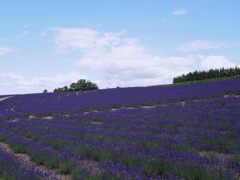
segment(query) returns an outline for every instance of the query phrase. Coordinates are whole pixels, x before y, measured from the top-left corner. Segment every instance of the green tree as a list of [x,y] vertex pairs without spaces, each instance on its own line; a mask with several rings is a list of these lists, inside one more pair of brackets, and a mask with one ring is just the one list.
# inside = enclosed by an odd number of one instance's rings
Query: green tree
[[63,88],[57,88],[56,90],[55,88],[53,92],[63,92]]
[[81,79],[76,82],[78,83],[72,83],[69,88],[66,86],[65,86],[62,88],[60,88],[54,89],[54,92],[58,92],[73,91],[91,90],[98,89],[98,86],[94,83],[93,83],[89,80],[86,81],[85,79]]
[[65,86],[61,89],[64,91],[68,91],[68,87],[66,86]]
[[93,83],[90,81],[89,80],[87,81],[84,79],[80,79],[80,81],[79,79],[75,85],[76,89],[76,91],[87,90],[91,90],[98,89],[98,86],[94,83]]
[[222,77],[239,76],[240,74],[240,68],[238,68],[237,66],[234,68],[225,68],[215,69],[211,69],[208,71],[199,71],[191,72],[185,75],[183,74],[182,76],[174,77],[173,79],[173,83],[175,83],[191,81],[199,80],[210,79]]
[[76,90],[77,88],[77,84],[76,83],[72,83],[70,86],[69,91],[78,91]]

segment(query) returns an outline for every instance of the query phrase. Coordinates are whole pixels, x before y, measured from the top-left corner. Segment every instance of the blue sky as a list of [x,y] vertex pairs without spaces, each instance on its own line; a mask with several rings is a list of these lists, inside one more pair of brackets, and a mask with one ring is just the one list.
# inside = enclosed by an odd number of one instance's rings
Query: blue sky
[[240,66],[240,38],[239,34],[240,26],[239,20],[240,16],[240,0],[234,0],[229,1],[223,0],[146,0],[91,0],[87,1],[79,0],[45,0],[39,1],[25,0],[21,1],[15,0],[1,2],[0,11],[0,94],[12,94],[41,93],[45,89],[51,92],[54,88],[67,86],[80,79],[90,80],[98,85],[102,89],[107,88],[141,86],[172,83],[172,78],[196,70],[207,70],[212,68],[231,67]]

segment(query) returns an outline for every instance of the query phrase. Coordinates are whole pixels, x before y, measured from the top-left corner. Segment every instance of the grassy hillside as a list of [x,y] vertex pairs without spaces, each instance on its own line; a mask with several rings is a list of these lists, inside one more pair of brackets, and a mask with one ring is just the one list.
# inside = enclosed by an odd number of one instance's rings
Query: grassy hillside
[[211,82],[222,81],[235,79],[239,79],[240,77],[240,76],[234,76],[230,77],[227,77],[215,78],[203,80],[193,81],[184,82],[171,84],[159,85],[154,85],[148,87],[163,86],[170,86],[185,85],[193,84],[202,83]]

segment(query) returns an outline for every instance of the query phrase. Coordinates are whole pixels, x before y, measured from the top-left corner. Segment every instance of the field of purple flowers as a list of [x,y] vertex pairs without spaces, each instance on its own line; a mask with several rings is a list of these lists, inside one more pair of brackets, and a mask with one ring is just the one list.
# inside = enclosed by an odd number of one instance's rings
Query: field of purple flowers
[[[21,95],[15,95],[0,101],[0,179],[6,180],[29,179],[62,179],[105,180],[122,180],[126,179],[139,180],[151,179],[162,180],[215,180],[240,179],[240,79],[179,86],[124,88],[75,92],[49,93]],[[0,96],[0,99],[8,96]]]

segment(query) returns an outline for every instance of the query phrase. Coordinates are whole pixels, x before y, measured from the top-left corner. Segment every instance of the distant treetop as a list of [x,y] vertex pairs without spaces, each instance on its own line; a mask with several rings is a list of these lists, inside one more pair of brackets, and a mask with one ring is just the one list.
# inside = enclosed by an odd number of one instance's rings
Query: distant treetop
[[98,88],[97,84],[93,83],[89,80],[86,81],[85,79],[81,79],[76,82],[78,83],[72,83],[69,88],[66,86],[62,87],[64,88],[60,88],[54,89],[53,93],[54,92],[58,92],[73,91],[91,90],[93,90],[98,89]]

